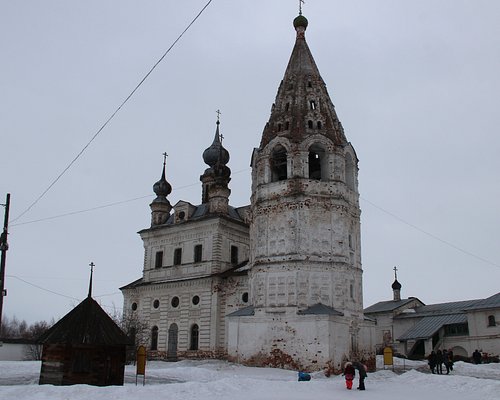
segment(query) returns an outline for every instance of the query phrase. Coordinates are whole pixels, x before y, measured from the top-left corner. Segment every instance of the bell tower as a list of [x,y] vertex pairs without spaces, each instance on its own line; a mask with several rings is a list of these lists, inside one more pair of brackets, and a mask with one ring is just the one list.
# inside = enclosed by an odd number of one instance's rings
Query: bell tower
[[362,314],[362,275],[360,251],[360,214],[357,176],[358,170],[356,153],[346,137],[326,88],[305,39],[305,32],[309,21],[300,14],[294,21],[296,40],[284,77],[279,87],[275,102],[272,106],[270,117],[264,128],[260,147],[254,150],[252,159],[251,238],[251,293],[256,312],[279,311],[297,313],[319,303],[356,318]]
[[363,317],[362,276],[360,238],[360,214],[358,184],[358,161],[354,148],[347,140],[326,87],[305,39],[305,32],[308,26],[308,20],[301,14],[292,21],[296,32],[295,44],[268,120],[264,127],[259,147],[254,149],[251,162],[252,176],[249,277],[250,299],[251,307],[229,316],[228,353],[241,361],[277,356],[293,360],[289,367],[316,370],[328,365],[340,368],[342,360],[359,358],[359,354],[367,349],[370,335],[365,328],[370,324]]

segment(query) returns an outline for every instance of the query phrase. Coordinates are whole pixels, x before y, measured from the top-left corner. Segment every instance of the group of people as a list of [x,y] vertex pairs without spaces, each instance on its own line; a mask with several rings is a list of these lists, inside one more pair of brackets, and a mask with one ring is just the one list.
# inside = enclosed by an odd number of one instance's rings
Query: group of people
[[442,350],[432,351],[428,357],[427,356],[428,364],[432,374],[443,374],[443,363],[446,369],[446,374],[449,374],[453,369],[453,354],[452,350],[447,350],[446,349]]
[[346,386],[347,389],[350,390],[352,389],[354,379],[356,374],[356,370],[358,371],[359,379],[359,383],[358,390],[365,390],[365,386],[364,381],[367,376],[367,367],[363,364],[359,362],[346,362],[344,366],[343,376],[345,376]]

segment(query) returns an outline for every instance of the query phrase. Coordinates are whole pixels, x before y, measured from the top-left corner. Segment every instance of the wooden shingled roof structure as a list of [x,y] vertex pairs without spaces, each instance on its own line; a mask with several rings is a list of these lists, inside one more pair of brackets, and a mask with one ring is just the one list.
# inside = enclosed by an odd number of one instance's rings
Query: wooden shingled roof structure
[[38,339],[41,344],[50,344],[61,343],[79,345],[87,344],[98,345],[125,345],[129,344],[129,339],[117,325],[92,297],[89,296],[49,329],[46,333]]
[[89,289],[89,296],[79,304],[38,339],[43,346],[42,351],[42,361],[39,384],[67,385],[80,384],[86,384],[99,386],[118,385],[123,385],[126,356],[126,348],[130,341],[120,328],[92,297]]

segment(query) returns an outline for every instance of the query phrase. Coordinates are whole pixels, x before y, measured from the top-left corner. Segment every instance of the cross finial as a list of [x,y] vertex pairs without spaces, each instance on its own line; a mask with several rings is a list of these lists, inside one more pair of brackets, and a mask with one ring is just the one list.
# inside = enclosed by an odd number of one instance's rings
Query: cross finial
[[217,122],[215,123],[220,124],[220,117],[221,113],[219,109],[217,111],[216,109],[217,118]]
[[89,287],[88,297],[91,297],[92,291],[92,284],[93,272],[93,268],[95,265],[92,261],[89,265],[91,268],[90,278]]
[[299,15],[302,15],[302,4],[306,3],[305,2],[304,0],[299,0]]
[[394,271],[396,281],[397,279],[397,270],[398,270],[396,266],[395,265],[393,269]]
[[166,160],[168,156],[169,155],[165,152],[161,154],[164,156],[164,160],[163,164],[165,167],[166,163]]

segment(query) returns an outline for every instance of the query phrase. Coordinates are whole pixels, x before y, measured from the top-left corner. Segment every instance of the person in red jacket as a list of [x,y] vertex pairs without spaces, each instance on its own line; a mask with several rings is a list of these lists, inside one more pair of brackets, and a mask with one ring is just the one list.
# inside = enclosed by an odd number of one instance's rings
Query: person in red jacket
[[346,362],[344,366],[344,369],[343,376],[345,376],[346,386],[347,390],[352,390],[353,380],[355,376],[355,370],[351,362]]

